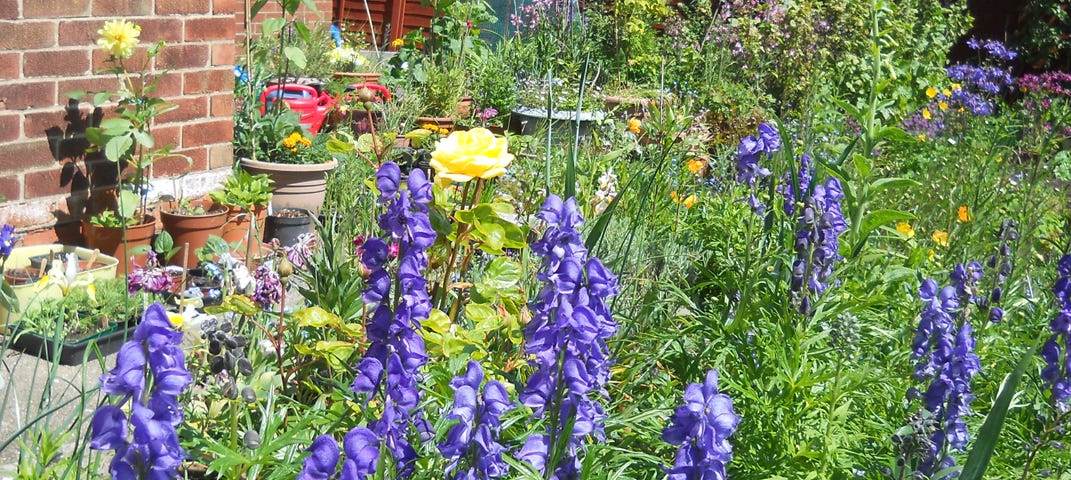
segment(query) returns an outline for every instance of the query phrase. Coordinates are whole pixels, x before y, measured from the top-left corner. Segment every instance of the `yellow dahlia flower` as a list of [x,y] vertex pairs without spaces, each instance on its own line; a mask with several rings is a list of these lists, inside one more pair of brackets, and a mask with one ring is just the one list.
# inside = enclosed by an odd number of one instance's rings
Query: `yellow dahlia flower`
[[139,42],[139,36],[141,32],[141,27],[134,23],[123,20],[112,20],[104,22],[104,26],[97,32],[100,37],[97,41],[98,46],[113,56],[122,59],[130,58],[133,54]]

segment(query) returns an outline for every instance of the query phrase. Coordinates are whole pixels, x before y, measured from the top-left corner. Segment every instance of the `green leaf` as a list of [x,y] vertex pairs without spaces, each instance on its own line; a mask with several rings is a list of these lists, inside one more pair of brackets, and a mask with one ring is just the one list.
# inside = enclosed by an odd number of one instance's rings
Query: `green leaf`
[[300,48],[292,46],[288,46],[284,48],[284,54],[286,58],[294,64],[297,69],[302,69],[306,68],[307,62],[304,52]]
[[884,178],[874,181],[871,185],[871,189],[875,192],[890,188],[897,189],[920,186],[921,183],[912,179],[897,177],[892,178]]
[[273,35],[277,33],[282,29],[285,24],[285,20],[282,18],[268,18],[263,21],[261,25],[262,35],[267,36]]
[[909,142],[915,140],[903,130],[898,127],[890,126],[886,126],[880,129],[879,129],[874,138],[875,141],[886,140],[894,142]]
[[1002,382],[995,401],[980,430],[976,441],[969,454],[961,474],[960,478],[964,480],[982,480],[997,443],[1012,399],[1016,393],[1022,376],[1030,364],[1041,338],[1039,338],[1023,356],[1014,371],[1005,376]]
[[85,133],[87,141],[92,144],[99,146],[104,145],[107,141],[107,137],[103,133],[102,129],[95,127],[91,127],[86,129]]
[[295,29],[301,38],[305,43],[311,44],[313,40],[311,32],[308,26],[304,22],[296,21],[294,24]]
[[861,238],[865,238],[871,232],[881,226],[895,221],[910,220],[917,218],[912,214],[896,210],[886,209],[878,209],[867,214],[862,218],[860,232]]
[[851,105],[844,101],[836,98],[832,98],[831,101],[839,107],[844,110],[852,117],[856,119],[861,118],[861,113],[859,109],[852,105]]
[[78,101],[85,97],[88,93],[84,91],[69,91],[64,94],[67,98]]
[[852,160],[855,167],[860,176],[865,177],[869,174],[871,170],[871,166],[866,156],[859,154],[852,155]]
[[130,121],[124,118],[110,118],[104,120],[100,123],[100,127],[106,135],[111,136],[122,135],[126,134],[132,130],[133,126]]
[[296,312],[294,317],[300,327],[310,327],[321,328],[329,326],[334,326],[340,324],[340,318],[332,313],[317,306],[316,307],[304,308]]
[[[267,4],[268,0],[257,0],[250,6],[250,16],[255,17],[263,7]],[[263,22],[266,23],[271,19],[267,19]]]
[[153,136],[149,132],[142,130],[132,130],[133,137],[142,147],[146,148],[151,149],[155,146],[155,142]]
[[120,217],[128,220],[132,218],[137,211],[140,205],[140,197],[135,193],[129,190],[121,190],[119,196],[117,204],[118,208],[117,212]]
[[128,153],[133,146],[133,141],[131,137],[126,135],[121,136],[116,136],[108,139],[105,145],[105,155],[108,160],[115,162],[122,160]]
[[108,102],[111,96],[109,92],[99,92],[94,95],[92,99],[92,103],[94,106],[98,106],[102,105],[107,102]]
[[520,265],[516,262],[507,258],[499,257],[493,260],[487,267],[480,281],[496,289],[502,290],[511,288],[517,285],[520,279]]

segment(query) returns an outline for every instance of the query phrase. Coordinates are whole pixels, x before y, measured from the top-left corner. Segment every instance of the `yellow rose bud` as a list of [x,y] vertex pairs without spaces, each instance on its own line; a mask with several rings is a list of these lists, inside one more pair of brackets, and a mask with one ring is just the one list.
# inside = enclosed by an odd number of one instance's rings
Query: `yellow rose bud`
[[466,182],[474,178],[488,179],[503,175],[507,166],[513,161],[514,156],[508,152],[508,140],[498,137],[485,128],[474,128],[467,131],[454,131],[444,138],[437,141],[431,156],[430,166],[435,169],[437,178],[460,182]]

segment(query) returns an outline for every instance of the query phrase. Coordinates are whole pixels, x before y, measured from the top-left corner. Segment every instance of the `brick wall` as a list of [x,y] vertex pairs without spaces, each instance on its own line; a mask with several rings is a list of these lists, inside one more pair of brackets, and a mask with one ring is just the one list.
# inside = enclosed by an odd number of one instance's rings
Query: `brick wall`
[[125,18],[142,25],[140,56],[157,39],[169,42],[152,67],[156,71],[170,70],[160,81],[157,95],[180,106],[163,117],[152,129],[158,144],[175,143],[175,152],[190,157],[191,165],[180,159],[164,160],[153,166],[153,177],[162,178],[187,172],[181,181],[156,180],[161,190],[185,184],[187,194],[210,187],[211,178],[232,165],[233,70],[237,19],[244,0],[0,0],[0,196],[0,222],[11,223],[28,235],[24,243],[60,240],[70,243],[79,243],[79,222],[86,210],[95,210],[102,194],[115,180],[115,166],[94,154],[85,154],[84,128],[95,116],[88,103],[68,105],[64,92],[115,90],[119,83],[113,75],[96,75],[107,55],[95,46],[96,33],[106,19]]
[[[300,5],[295,16],[311,26],[315,23],[322,22],[331,22],[333,18],[333,5],[336,0],[311,0],[316,8],[315,12],[309,9],[304,5]],[[265,18],[276,18],[280,16],[282,11],[277,1],[270,0],[257,14],[248,28],[253,35],[259,34],[259,25]],[[239,4],[237,15],[235,16],[237,33],[237,39],[240,43],[244,40],[245,24],[245,6],[241,0],[236,0]]]

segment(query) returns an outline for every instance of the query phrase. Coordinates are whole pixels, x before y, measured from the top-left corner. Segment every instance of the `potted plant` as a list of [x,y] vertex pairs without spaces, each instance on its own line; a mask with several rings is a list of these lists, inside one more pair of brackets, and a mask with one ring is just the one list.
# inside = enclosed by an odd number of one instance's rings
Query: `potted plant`
[[344,36],[340,28],[336,25],[331,25],[330,29],[333,48],[326,53],[326,57],[335,70],[332,74],[333,78],[348,83],[373,84],[378,83],[381,73],[376,62],[359,53],[366,45],[363,39],[363,34],[355,36]]
[[[112,100],[116,100],[115,116],[104,119],[97,125],[86,129],[86,138],[92,146],[88,151],[103,153],[104,157],[115,164],[118,177],[122,177],[123,168],[130,166],[133,170],[131,176],[120,182],[115,191],[113,207],[83,221],[87,245],[120,259],[119,272],[125,274],[130,266],[130,254],[148,246],[155,229],[155,218],[148,213],[146,194],[148,181],[148,170],[154,162],[162,158],[176,155],[170,152],[174,145],[157,146],[152,136],[151,129],[157,116],[177,108],[177,106],[154,96],[160,76],[144,72],[166,44],[162,40],[148,49],[145,61],[138,69],[129,69],[126,63],[133,55],[137,47],[141,28],[136,24],[123,20],[106,21],[100,32],[102,36],[97,42],[108,54],[106,71],[115,75],[121,86],[116,92],[95,92],[92,97],[93,106],[98,107]],[[71,92],[67,95],[76,101],[86,96],[87,92]]]
[[69,284],[114,278],[119,261],[115,258],[90,249],[70,245],[51,244],[45,245],[13,247],[3,262],[5,272],[12,270],[21,270],[32,275],[37,280],[33,283],[14,285],[8,283],[5,289],[9,290],[13,306],[0,301],[0,326],[7,322],[17,322],[26,308],[33,302],[49,298],[57,298],[62,297],[65,287],[69,290],[71,285],[60,285],[59,279],[38,283],[44,277],[49,274],[51,269],[57,262],[67,259],[68,255],[73,254],[76,262],[73,277],[69,279],[65,274],[64,279]]
[[277,210],[267,217],[265,226],[264,239],[268,242],[275,240],[279,242],[280,246],[287,247],[294,245],[302,234],[312,231],[313,217],[309,211],[301,209],[286,208]]
[[229,244],[245,245],[249,247],[262,229],[268,205],[273,199],[272,179],[265,174],[254,175],[243,169],[235,169],[223,182],[220,190],[209,193],[209,197],[214,203],[227,209],[226,219],[220,236]]
[[160,210],[161,222],[164,230],[171,236],[176,253],[167,259],[167,264],[187,266],[194,251],[204,246],[210,236],[223,236],[223,227],[228,218],[228,208],[221,203],[214,202],[208,197],[194,200],[184,199],[177,202],[173,201]]

